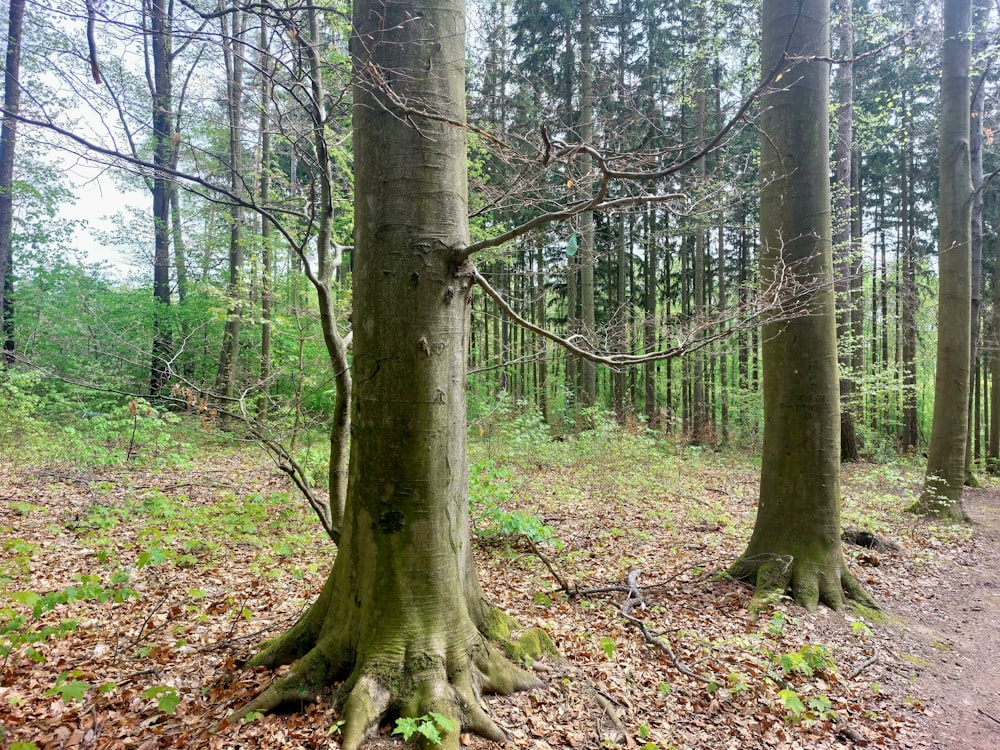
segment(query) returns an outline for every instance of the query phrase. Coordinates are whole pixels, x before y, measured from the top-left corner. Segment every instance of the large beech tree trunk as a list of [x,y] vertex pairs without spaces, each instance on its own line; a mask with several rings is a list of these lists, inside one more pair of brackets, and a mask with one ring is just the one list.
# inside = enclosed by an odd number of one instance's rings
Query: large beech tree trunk
[[969,402],[971,333],[971,214],[973,195],[970,154],[970,85],[969,78],[971,51],[971,0],[945,0],[939,136],[939,288],[938,331],[947,333],[938,336],[933,423],[924,491],[911,511],[958,520],[967,520],[961,499],[966,475],[965,456],[968,433],[967,419]]
[[[825,0],[763,0],[762,66],[766,76],[780,64],[781,75],[762,107],[761,274],[765,290],[783,275],[797,285],[795,302],[806,309],[789,319],[768,322],[763,329],[763,392],[765,416],[760,494],[755,528],[747,549],[731,570],[736,577],[756,583],[760,598],[790,590],[796,602],[811,609],[821,602],[837,610],[845,605],[845,593],[868,606],[875,606],[846,568],[840,537],[840,430],[835,301],[832,285],[831,203],[828,153],[829,64],[829,2]],[[786,54],[804,60],[794,64],[785,63]]]
[[[291,630],[265,647],[252,663],[271,667],[294,662],[294,667],[236,715],[311,698],[332,681],[343,680],[338,697],[344,711],[343,748],[354,750],[388,713],[418,716],[433,709],[460,725],[500,742],[505,736],[480,707],[481,691],[507,692],[536,685],[536,679],[510,663],[495,642],[509,635],[510,620],[484,601],[472,561],[469,535],[465,384],[471,284],[457,257],[468,241],[464,93],[464,0],[382,2],[361,0],[354,5],[354,145],[355,151],[354,380],[348,498],[337,558],[320,598]],[[445,732],[444,747],[458,748],[459,732]],[[400,110],[401,101],[433,116]]]

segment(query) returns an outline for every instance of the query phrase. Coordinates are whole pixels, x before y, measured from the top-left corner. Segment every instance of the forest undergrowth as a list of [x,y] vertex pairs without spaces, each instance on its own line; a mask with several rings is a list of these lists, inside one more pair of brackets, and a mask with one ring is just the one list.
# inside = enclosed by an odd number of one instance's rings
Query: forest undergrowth
[[[955,585],[954,569],[976,564],[978,537],[968,528],[935,524],[903,513],[922,484],[918,466],[861,464],[844,467],[844,527],[869,531],[886,544],[878,549],[845,544],[851,570],[891,616],[885,623],[823,609],[811,614],[778,599],[758,618],[747,614],[752,590],[725,577],[725,568],[741,551],[752,529],[759,470],[747,454],[679,443],[602,423],[581,435],[555,440],[535,424],[472,434],[472,508],[480,573],[486,593],[525,627],[544,627],[564,657],[532,664],[545,687],[512,697],[488,697],[486,708],[517,748],[732,748],[935,747],[933,721],[943,708],[925,696],[920,676],[949,646],[927,642],[906,626],[915,602]],[[336,550],[285,477],[253,447],[175,446],[148,461],[133,439],[125,460],[97,465],[68,460],[0,461],[0,743],[12,750],[59,748],[337,748],[340,722],[328,695],[291,713],[227,724],[224,717],[256,695],[273,675],[238,668],[261,640],[284,631],[320,591]],[[386,747],[402,743],[389,725],[373,744]],[[494,745],[471,734],[461,742],[476,749]]]

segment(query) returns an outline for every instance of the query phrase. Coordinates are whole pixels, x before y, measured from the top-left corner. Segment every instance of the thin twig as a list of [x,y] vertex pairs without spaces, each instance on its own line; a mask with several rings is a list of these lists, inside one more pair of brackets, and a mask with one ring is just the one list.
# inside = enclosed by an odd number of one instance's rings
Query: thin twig
[[993,716],[982,709],[977,707],[977,712],[997,723],[1000,724],[1000,719]]
[[547,558],[542,554],[533,540],[526,534],[522,534],[523,539],[524,538],[534,554],[538,557],[556,580],[564,592],[569,596],[573,596],[573,592],[570,587],[554,568]]
[[878,661],[878,654],[874,654],[861,663],[850,675],[850,679],[854,679]]
[[625,619],[639,629],[647,643],[661,650],[676,669],[683,674],[693,679],[707,684],[713,682],[713,678],[703,676],[695,672],[678,658],[672,649],[662,640],[650,632],[643,621],[632,616],[629,612],[636,606],[645,604],[637,583],[641,571],[637,569],[629,573],[627,579],[627,584],[630,594],[629,598],[622,604],[618,606]]

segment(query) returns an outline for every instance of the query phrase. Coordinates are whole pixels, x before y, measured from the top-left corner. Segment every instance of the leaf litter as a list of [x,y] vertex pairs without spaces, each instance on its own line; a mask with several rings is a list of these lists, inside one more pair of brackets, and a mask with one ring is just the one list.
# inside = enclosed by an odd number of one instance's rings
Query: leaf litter
[[[852,571],[894,619],[873,623],[851,613],[806,612],[781,599],[757,619],[746,612],[752,590],[725,577],[725,566],[741,552],[752,527],[758,471],[746,458],[625,435],[613,448],[585,441],[499,455],[488,445],[473,445],[476,460],[490,459],[506,512],[529,514],[551,530],[553,539],[479,533],[477,560],[484,591],[524,627],[544,627],[563,656],[531,664],[545,685],[527,694],[484,698],[488,712],[508,734],[510,748],[695,748],[986,747],[999,701],[974,682],[954,690],[976,675],[973,653],[955,667],[956,651],[977,643],[996,664],[996,641],[985,645],[975,628],[996,624],[995,611],[967,600],[977,578],[996,578],[996,533],[938,525],[901,514],[919,487],[918,471],[861,464],[845,468],[843,522],[893,542],[895,552],[844,545]],[[203,452],[198,468],[96,469],[0,464],[0,742],[10,747],[36,748],[338,748],[338,717],[328,695],[288,713],[229,726],[224,718],[262,689],[274,675],[239,668],[258,643],[285,630],[320,591],[336,551],[304,504],[260,454],[247,449]],[[996,519],[997,495],[983,490],[973,496]],[[387,726],[372,746],[400,747]],[[476,749],[495,745],[465,733],[461,744]],[[936,737],[946,729],[955,744],[940,744]],[[968,703],[956,722],[954,702]]]

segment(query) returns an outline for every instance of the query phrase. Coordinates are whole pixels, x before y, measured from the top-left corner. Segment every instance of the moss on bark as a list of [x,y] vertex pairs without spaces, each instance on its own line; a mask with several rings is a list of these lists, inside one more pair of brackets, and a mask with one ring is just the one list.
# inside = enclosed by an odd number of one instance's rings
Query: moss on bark
[[844,561],[830,560],[821,562],[793,556],[760,555],[752,556],[748,554],[738,559],[728,571],[734,578],[750,583],[757,588],[750,605],[750,611],[756,614],[782,596],[790,595],[795,602],[808,610],[815,610],[820,603],[838,612],[853,604],[878,612],[879,607],[848,570]]

